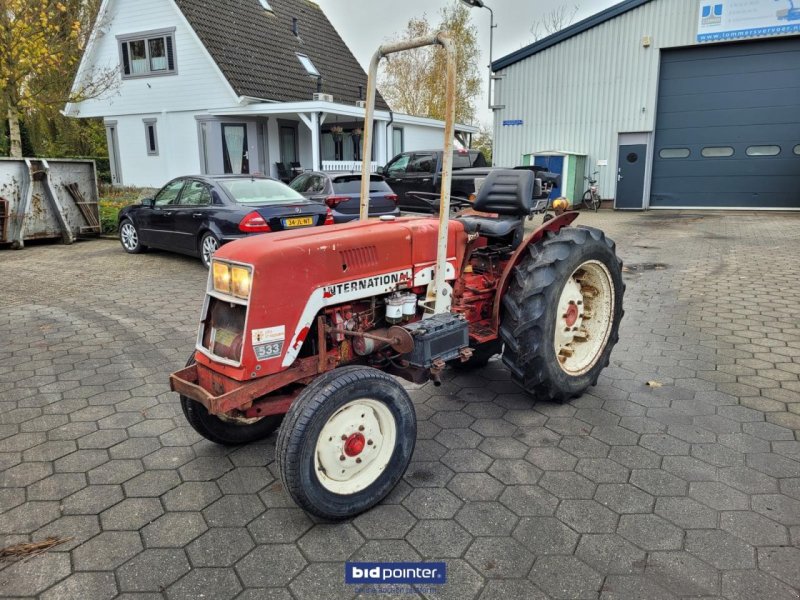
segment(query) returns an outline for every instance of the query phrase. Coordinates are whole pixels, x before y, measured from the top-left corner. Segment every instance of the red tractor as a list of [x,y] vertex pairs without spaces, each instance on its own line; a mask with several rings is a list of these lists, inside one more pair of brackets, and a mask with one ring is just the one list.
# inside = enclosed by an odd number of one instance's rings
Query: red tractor
[[224,246],[214,254],[195,351],[186,368],[171,375],[171,388],[180,394],[183,411],[191,426],[207,439],[220,444],[239,444],[260,440],[279,428],[277,459],[283,484],[296,503],[310,513],[329,519],[344,519],[370,508],[386,496],[405,473],[415,445],[416,421],[413,403],[396,376],[417,383],[438,379],[447,365],[462,369],[478,368],[499,352],[515,383],[538,400],[563,401],[579,395],[596,382],[618,338],[624,288],[614,243],[596,228],[569,226],[578,214],[569,211],[545,222],[525,238],[522,226],[532,213],[537,180],[526,170],[495,170],[486,177],[470,210],[450,219],[449,177],[452,155],[455,77],[452,45],[445,33],[379,48],[371,64],[365,124],[363,185],[368,185],[375,75],[380,58],[394,51],[436,43],[448,50],[448,102],[440,216],[366,219],[369,194],[362,191],[361,222],[251,237]]

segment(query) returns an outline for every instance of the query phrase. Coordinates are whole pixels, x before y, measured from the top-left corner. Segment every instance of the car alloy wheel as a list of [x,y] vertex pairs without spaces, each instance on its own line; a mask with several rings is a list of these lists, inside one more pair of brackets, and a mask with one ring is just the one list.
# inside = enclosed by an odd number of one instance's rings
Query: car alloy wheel
[[120,236],[121,242],[124,248],[129,251],[135,251],[139,244],[138,233],[134,225],[129,221],[125,221],[121,227],[120,232]]
[[220,245],[217,239],[211,234],[207,234],[202,238],[201,246],[202,260],[206,267],[210,267],[211,262],[214,252],[219,249]]

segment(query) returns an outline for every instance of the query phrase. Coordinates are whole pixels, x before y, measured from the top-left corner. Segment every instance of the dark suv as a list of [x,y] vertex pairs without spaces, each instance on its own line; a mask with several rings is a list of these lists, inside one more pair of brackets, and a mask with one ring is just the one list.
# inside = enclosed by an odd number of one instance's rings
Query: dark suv
[[[430,212],[430,205],[416,198],[409,196],[409,192],[439,192],[440,186],[443,151],[439,150],[420,150],[401,153],[390,160],[382,170],[387,182],[398,196],[398,205],[405,210]],[[479,150],[453,150],[453,162],[452,195],[467,197],[475,192],[474,177],[462,178],[457,176],[460,170],[472,168],[487,168],[487,162]]]

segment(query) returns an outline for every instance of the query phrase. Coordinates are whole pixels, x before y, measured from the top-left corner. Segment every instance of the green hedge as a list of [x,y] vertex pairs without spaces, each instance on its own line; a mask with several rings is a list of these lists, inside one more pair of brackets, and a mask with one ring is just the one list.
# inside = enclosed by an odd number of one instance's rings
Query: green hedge
[[99,209],[102,232],[108,234],[116,233],[118,229],[118,213],[124,207],[138,202],[143,198],[151,195],[156,191],[151,188],[119,187],[114,187],[107,185],[101,183],[99,191]]

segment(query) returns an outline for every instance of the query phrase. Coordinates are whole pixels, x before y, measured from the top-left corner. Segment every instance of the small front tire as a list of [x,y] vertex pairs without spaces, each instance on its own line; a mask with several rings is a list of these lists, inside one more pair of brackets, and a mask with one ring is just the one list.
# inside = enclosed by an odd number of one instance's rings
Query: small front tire
[[295,400],[286,416],[277,441],[277,460],[281,479],[286,490],[297,504],[307,512],[328,520],[339,520],[352,517],[369,509],[382,500],[396,485],[407,469],[416,442],[416,418],[413,404],[407,392],[394,378],[374,368],[351,366],[337,369],[319,376]]
[[[212,414],[201,404],[181,394],[180,399],[182,411],[190,425],[195,431],[208,440],[221,445],[240,445],[259,441],[265,439],[277,429],[282,421],[283,415],[266,416],[256,420],[248,420],[233,418],[221,418]],[[188,366],[195,363],[194,353],[185,364]]]
[[141,243],[138,229],[130,218],[124,218],[120,224],[119,231],[120,242],[123,248],[127,253],[136,254],[146,251],[147,247]]

